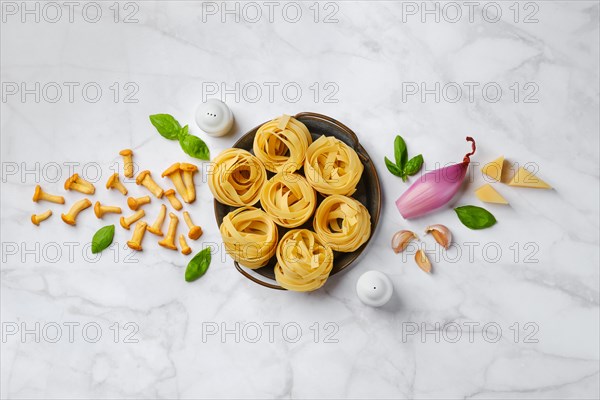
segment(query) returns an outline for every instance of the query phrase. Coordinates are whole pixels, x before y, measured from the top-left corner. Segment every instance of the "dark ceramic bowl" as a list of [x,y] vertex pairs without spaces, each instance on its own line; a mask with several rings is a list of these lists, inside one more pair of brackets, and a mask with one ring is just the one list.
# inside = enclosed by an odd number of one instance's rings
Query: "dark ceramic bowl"
[[[356,151],[364,166],[364,171],[357,187],[357,191],[351,196],[363,204],[369,211],[371,218],[371,238],[356,251],[347,253],[334,252],[334,263],[330,277],[350,266],[365,249],[374,233],[379,220],[381,207],[381,191],[379,179],[374,164],[365,150],[360,144],[354,132],[341,123],[327,116],[309,112],[305,112],[293,116],[298,120],[305,124],[315,140],[322,135],[335,137],[350,146]],[[263,286],[274,289],[284,289],[275,282],[274,269],[277,257],[273,256],[267,265],[254,271],[271,282],[264,281],[251,274],[243,267],[234,261],[236,269],[247,278]],[[248,150],[252,153],[254,137],[259,127],[264,124],[260,124],[240,138],[232,147]],[[222,223],[224,216],[237,208],[220,203],[215,199],[214,204],[215,217],[219,227]],[[301,228],[312,230],[312,217]],[[280,238],[289,230],[278,226],[279,236]],[[323,200],[323,195],[317,194],[317,205]],[[259,201],[254,207],[260,207]],[[268,172],[269,178],[274,174]],[[298,172],[303,173],[302,169]]]

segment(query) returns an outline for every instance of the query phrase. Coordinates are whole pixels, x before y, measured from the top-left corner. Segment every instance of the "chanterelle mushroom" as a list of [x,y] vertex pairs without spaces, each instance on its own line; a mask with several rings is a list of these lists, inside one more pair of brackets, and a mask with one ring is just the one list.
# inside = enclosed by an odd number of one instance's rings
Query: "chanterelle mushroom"
[[163,224],[166,216],[166,212],[167,208],[164,204],[161,204],[161,208],[160,209],[159,214],[156,219],[152,226],[148,226],[147,229],[150,232],[158,236],[163,236],[162,227]]
[[123,195],[127,195],[128,191],[127,189],[122,183],[119,178],[119,174],[118,173],[114,173],[114,174],[110,176],[106,184],[106,189],[114,189],[112,188],[119,190]]
[[159,245],[168,248],[172,250],[178,250],[175,243],[177,226],[178,224],[178,218],[174,213],[169,213],[170,220],[168,230],[166,237],[162,240],[158,242]]
[[133,198],[135,197],[130,197],[127,199],[127,203],[130,209],[135,211],[139,209],[142,206],[151,202],[151,200],[150,196],[142,196],[144,197]]
[[199,238],[202,234],[203,233],[201,227],[196,225],[193,223],[189,214],[186,210],[183,214],[184,218],[185,221],[189,228],[189,230],[188,237],[193,240],[195,240]]
[[158,198],[162,198],[164,193],[163,189],[159,187],[157,183],[152,179],[150,171],[144,170],[139,173],[136,179],[136,184],[144,186],[154,195]]
[[66,214],[62,214],[61,217],[64,222],[70,225],[76,225],[76,219],[80,212],[91,206],[92,203],[86,198],[77,201]]
[[129,149],[125,149],[119,152],[119,154],[123,157],[124,167],[124,175],[129,178],[132,178],[134,175],[134,167],[132,159],[133,152]]
[[183,206],[182,206],[181,202],[177,199],[175,190],[171,189],[168,190],[163,193],[170,203],[175,210],[181,210]]
[[136,224],[133,235],[131,240],[127,242],[128,247],[132,249],[137,251],[141,251],[142,247],[141,243],[143,239],[147,227],[147,223],[143,221],[138,221]]
[[66,202],[65,201],[63,196],[53,195],[47,193],[43,191],[40,185],[36,185],[32,201],[37,202],[43,200],[59,204],[63,204]]
[[120,207],[114,206],[106,206],[102,205],[99,201],[97,201],[94,206],[94,212],[97,218],[101,219],[104,215],[104,214],[111,213],[121,214],[122,211]]
[[198,166],[188,163],[181,163],[180,168],[182,172],[183,181],[186,189],[187,197],[187,203],[193,203],[196,197],[195,186],[193,178],[194,173],[198,171]]
[[74,190],[86,194],[90,195],[95,193],[95,189],[94,185],[80,177],[77,173],[75,173],[65,181],[64,188],[66,190]]
[[32,215],[31,218],[32,223],[36,225],[37,226],[39,226],[40,222],[41,222],[47,219],[52,215],[52,211],[50,210],[48,210],[43,213],[37,215],[35,214]]
[[142,208],[129,217],[121,217],[120,219],[120,223],[122,227],[128,230],[130,229],[131,224],[132,224],[140,219],[145,216],[145,212]]
[[175,163],[168,168],[162,173],[162,177],[168,177],[173,183],[177,191],[186,203],[190,203],[187,199],[187,189],[183,181],[180,168],[180,163]]

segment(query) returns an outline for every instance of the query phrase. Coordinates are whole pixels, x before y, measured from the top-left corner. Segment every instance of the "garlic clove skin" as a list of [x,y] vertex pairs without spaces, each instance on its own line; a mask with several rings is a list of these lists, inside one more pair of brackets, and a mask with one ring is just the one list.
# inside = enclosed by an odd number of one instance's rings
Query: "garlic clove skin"
[[419,267],[420,268],[425,272],[430,274],[431,272],[432,267],[429,259],[426,254],[423,250],[418,250],[415,255],[415,261]]
[[426,228],[425,233],[431,233],[434,238],[438,244],[442,246],[444,249],[448,249],[451,243],[452,238],[452,234],[446,226],[439,224],[435,224],[437,225],[432,225]]
[[394,234],[392,239],[391,246],[395,253],[397,254],[405,250],[411,240],[416,239],[417,235],[413,232],[408,230],[400,230]]

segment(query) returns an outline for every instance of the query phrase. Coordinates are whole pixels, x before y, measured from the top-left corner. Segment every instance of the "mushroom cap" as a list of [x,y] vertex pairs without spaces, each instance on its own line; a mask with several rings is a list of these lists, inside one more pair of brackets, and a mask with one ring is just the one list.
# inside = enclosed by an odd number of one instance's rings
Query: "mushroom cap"
[[130,149],[124,149],[119,152],[119,155],[124,156],[129,156],[133,154],[132,150]]
[[160,236],[164,236],[164,234],[161,229],[156,229],[151,226],[147,226],[146,230],[150,232],[155,235]]
[[136,184],[140,185],[146,176],[151,176],[151,174],[149,170],[144,170],[139,173],[136,179]]
[[73,226],[76,225],[76,222],[70,214],[61,214],[61,217],[64,222],[68,224]]
[[168,196],[175,195],[175,193],[176,193],[174,189],[170,189],[165,191],[164,190],[164,195],[168,197]]
[[119,181],[119,177],[118,173],[115,173],[109,177],[106,184],[106,188],[109,189],[112,187],[113,187],[114,183]]
[[102,218],[103,214],[101,208],[101,203],[98,201],[97,200],[94,206],[94,212],[97,218]]
[[180,163],[180,169],[184,171],[187,171],[194,172],[198,171],[198,167],[196,165],[188,163]]
[[130,228],[130,226],[126,224],[126,221],[124,216],[121,216],[120,219],[120,225],[125,229],[129,230]]
[[188,234],[188,237],[193,240],[195,240],[199,238],[202,234],[203,233],[201,228],[198,226],[193,226],[190,230]]
[[127,241],[127,246],[133,250],[140,251],[142,251],[142,248],[141,243],[138,243],[134,241]]
[[180,171],[180,163],[175,163],[169,167],[162,173],[161,177],[164,177],[172,174],[172,173]]
[[166,241],[166,239],[158,242],[159,245],[166,248],[173,250],[177,250],[177,247],[172,243]]
[[192,251],[190,247],[187,247],[181,250],[182,254],[187,255],[189,255],[191,252]]
[[65,190],[69,190],[72,184],[76,182],[79,178],[79,174],[75,173],[65,181],[64,188]]
[[134,197],[130,197],[127,199],[127,203],[129,207],[129,208],[135,211],[136,211],[139,206],[138,205],[137,199],[133,198]]
[[35,203],[36,202],[40,199],[42,193],[42,189],[40,185],[36,185],[34,192],[34,194],[32,199]]
[[36,214],[32,214],[31,218],[31,222],[37,226],[39,226],[39,222],[37,218],[37,215]]

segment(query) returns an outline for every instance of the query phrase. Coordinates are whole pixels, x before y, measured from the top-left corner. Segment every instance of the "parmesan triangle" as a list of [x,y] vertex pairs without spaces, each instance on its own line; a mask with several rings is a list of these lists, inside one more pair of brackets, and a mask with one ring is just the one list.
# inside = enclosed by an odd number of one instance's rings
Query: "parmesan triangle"
[[489,203],[504,204],[509,204],[507,200],[489,184],[485,184],[476,190],[475,193],[479,200],[483,202]]
[[529,171],[522,166],[507,185],[518,187],[523,187],[545,189],[552,189],[552,187],[548,184],[535,175],[533,172]]
[[500,156],[500,157],[493,161],[483,166],[481,170],[484,174],[497,181],[501,180],[502,171],[504,160],[504,156]]

